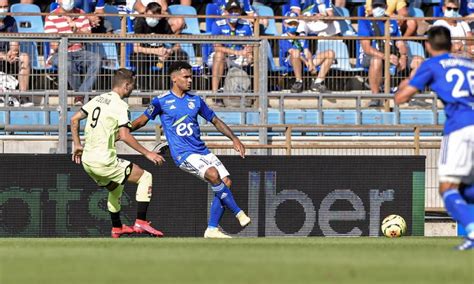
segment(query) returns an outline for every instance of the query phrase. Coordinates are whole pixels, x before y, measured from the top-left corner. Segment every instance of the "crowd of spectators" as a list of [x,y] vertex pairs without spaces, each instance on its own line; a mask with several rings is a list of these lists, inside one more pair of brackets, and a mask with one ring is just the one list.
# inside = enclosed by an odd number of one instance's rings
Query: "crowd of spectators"
[[[289,11],[285,14],[286,19],[282,21],[282,37],[278,42],[279,64],[295,77],[289,90],[294,93],[301,93],[305,90],[304,78],[311,78],[309,90],[318,93],[328,93],[327,77],[331,67],[338,60],[336,51],[331,49],[322,51],[316,49],[310,41],[300,37],[313,36],[340,36],[344,34],[341,28],[341,21],[329,20],[325,18],[340,15],[335,13],[335,8],[346,6],[346,0],[287,0]],[[44,18],[44,33],[86,34],[91,33],[114,33],[112,23],[105,17],[101,16],[105,11],[106,4],[115,6],[121,13],[145,14],[146,17],[133,17],[133,33],[138,34],[177,35],[187,28],[184,18],[169,17],[169,6],[177,4],[186,5],[202,5],[206,1],[175,0],[112,0],[59,0],[55,2],[40,0],[21,0],[20,4],[34,4],[51,13]],[[365,19],[350,23],[351,29],[357,36],[383,36],[389,32],[392,37],[423,35],[424,22],[399,18],[390,21],[390,31],[385,31],[385,22],[375,18],[386,17],[409,16],[409,3],[405,0],[368,0],[365,5]],[[252,16],[258,16],[255,5],[264,4],[271,4],[271,1],[231,0],[213,0],[223,15],[232,17],[214,21],[211,28],[211,35],[230,36],[250,36],[254,34],[254,21]],[[68,82],[71,89],[78,92],[88,92],[92,90],[101,70],[101,55],[80,43],[76,42],[68,46]],[[253,65],[254,51],[251,45],[213,44],[206,65],[212,74],[211,91],[216,94],[220,91],[225,72],[231,68],[247,68]],[[152,69],[166,68],[167,62],[176,59],[186,59],[187,55],[179,44],[169,45],[158,42],[150,43],[137,42],[133,45],[130,60],[137,74],[152,76]],[[27,91],[30,85],[30,59],[27,53],[20,52],[19,43],[2,41],[0,47],[0,74],[11,74],[16,78],[0,81],[0,88]],[[372,94],[383,92],[383,69],[385,57],[385,42],[381,40],[365,40],[360,40],[360,47],[355,53],[358,66],[368,69],[368,83]],[[442,8],[444,18],[433,23],[433,25],[442,25],[449,28],[453,37],[472,37],[474,22],[461,21],[453,19],[462,16],[470,15],[474,17],[474,0],[444,0]],[[390,68],[392,75],[402,73],[411,76],[422,62],[424,57],[411,54],[405,41],[393,40],[390,44]],[[17,33],[17,24],[14,17],[0,15],[0,33]],[[453,39],[453,52],[474,55],[474,43],[470,41]],[[58,42],[51,42],[49,50],[44,54],[46,65],[58,68]],[[31,105],[31,101],[21,96],[9,96],[9,101],[5,102],[0,97],[0,105]],[[0,13],[9,11],[11,4],[6,0],[0,0]],[[261,19],[259,23],[263,31],[269,24],[268,19]],[[83,96],[75,96],[75,103],[79,105],[83,103]],[[68,13],[85,14],[82,16],[67,16]],[[380,106],[380,102],[372,101],[371,106]],[[413,5],[418,5],[420,1],[414,1]],[[251,16],[244,19],[242,15]]]

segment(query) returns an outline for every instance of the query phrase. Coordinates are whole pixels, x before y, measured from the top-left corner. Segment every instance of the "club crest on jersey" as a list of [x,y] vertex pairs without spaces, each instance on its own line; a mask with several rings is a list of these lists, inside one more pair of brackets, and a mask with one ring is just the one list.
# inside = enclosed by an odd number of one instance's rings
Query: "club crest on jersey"
[[150,115],[152,115],[154,111],[155,108],[154,105],[152,105],[150,104],[147,109],[147,113]]
[[195,104],[193,102],[189,102],[188,104],[188,108],[192,110],[195,108]]

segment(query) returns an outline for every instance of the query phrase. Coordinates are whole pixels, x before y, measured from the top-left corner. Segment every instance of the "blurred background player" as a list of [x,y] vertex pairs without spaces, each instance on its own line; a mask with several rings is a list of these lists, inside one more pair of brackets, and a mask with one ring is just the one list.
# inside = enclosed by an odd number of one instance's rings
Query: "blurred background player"
[[237,205],[230,190],[231,183],[228,172],[222,163],[205,145],[200,136],[200,130],[198,122],[198,115],[213,123],[217,130],[233,141],[234,148],[243,159],[245,155],[245,147],[228,126],[216,116],[214,112],[207,105],[202,98],[189,92],[192,84],[192,67],[186,62],[178,61],[170,65],[169,72],[172,82],[172,90],[154,98],[146,111],[132,123],[133,131],[142,127],[150,120],[159,116],[168,141],[171,154],[177,166],[184,171],[192,174],[211,184],[215,196],[212,202],[209,223],[204,235],[205,238],[231,238],[219,230],[218,226],[224,212],[224,206],[231,210],[243,228],[250,223],[250,219]]
[[[107,188],[109,192],[107,205],[112,219],[112,238],[119,238],[122,234],[139,233],[146,233],[159,237],[163,236],[162,232],[151,227],[150,222],[146,221],[146,215],[152,192],[152,175],[147,171],[142,169],[137,165],[125,160],[117,158],[115,144],[116,140],[120,140],[143,155],[155,164],[161,165],[164,161],[163,157],[144,148],[130,133],[131,125],[129,118],[128,104],[123,99],[129,97],[135,85],[135,79],[132,72],[126,69],[119,69],[113,79],[113,91],[96,97],[83,106],[71,119],[71,128],[74,144],[73,161],[79,164],[81,163],[88,174],[99,186]],[[127,181],[137,184],[136,200],[138,204],[137,211],[137,218],[133,228],[122,224],[120,218],[120,199],[124,189],[124,185]],[[79,135],[79,122],[87,117],[85,132],[85,147],[82,146]]]
[[423,63],[410,81],[404,80],[400,86],[400,91],[395,97],[395,103],[400,104],[406,102],[418,91],[423,91],[427,85],[435,91],[444,104],[447,118],[444,129],[444,134],[438,163],[440,184],[439,191],[444,200],[445,206],[450,215],[464,227],[467,233],[467,237],[464,243],[456,248],[460,250],[474,249],[474,214],[470,213],[467,203],[474,204],[474,61],[466,57],[457,56],[450,52],[452,48],[450,30],[442,26],[431,27],[428,33],[428,40],[426,47],[432,57]]

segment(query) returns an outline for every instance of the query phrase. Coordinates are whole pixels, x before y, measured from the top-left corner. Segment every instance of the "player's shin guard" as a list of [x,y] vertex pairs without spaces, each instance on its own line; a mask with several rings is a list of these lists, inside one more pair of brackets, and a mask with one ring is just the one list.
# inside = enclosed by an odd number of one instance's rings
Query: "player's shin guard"
[[474,184],[469,184],[471,185],[466,185],[463,190],[462,193],[463,198],[465,199],[467,203],[472,204],[474,204]]
[[212,185],[212,189],[214,192],[216,197],[220,199],[223,204],[232,211],[234,215],[237,215],[241,210],[238,205],[237,205],[229,188],[222,182],[221,183],[216,185]]
[[223,205],[224,205],[221,201],[217,196],[215,196],[211,204],[209,220],[208,224],[208,228],[217,228],[223,215],[225,210]]
[[136,201],[138,202],[137,213],[137,219],[142,220],[146,220],[146,215],[149,203],[151,199],[152,191],[152,176],[150,172],[144,171],[143,175],[142,175],[138,181],[138,185],[136,195]]
[[474,238],[474,215],[471,214],[467,204],[457,189],[448,189],[443,195],[445,206],[451,217],[460,223],[465,229],[468,234],[469,238]]
[[123,185],[118,185],[113,191],[109,191],[108,198],[107,206],[110,213],[112,222],[112,226],[116,228],[122,228],[122,224],[120,218],[121,203],[120,201],[124,187]]

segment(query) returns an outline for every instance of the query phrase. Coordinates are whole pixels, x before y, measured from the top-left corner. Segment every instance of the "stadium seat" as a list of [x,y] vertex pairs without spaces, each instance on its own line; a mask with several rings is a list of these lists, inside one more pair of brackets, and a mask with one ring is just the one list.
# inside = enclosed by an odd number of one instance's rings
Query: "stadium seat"
[[395,122],[395,113],[391,112],[383,112],[376,110],[362,110],[361,112],[362,120],[362,124],[365,125],[393,125]]
[[332,65],[330,69],[334,69],[342,71],[353,72],[359,72],[364,71],[364,68],[358,67],[352,67],[350,63],[350,58],[347,45],[341,40],[318,40],[318,46],[317,50],[320,52],[328,50],[332,50],[335,52],[335,56],[337,63]]
[[[279,110],[275,109],[269,109],[268,112],[268,124],[279,124],[283,123]],[[246,115],[246,124],[252,125],[256,125],[260,124],[260,119],[259,115],[261,115],[257,112],[248,112]]]
[[[195,8],[191,6],[179,5],[172,5],[168,7],[170,14],[175,15],[197,15]],[[184,18],[186,25],[186,29],[182,31],[182,34],[201,35],[201,32],[199,28],[198,18]],[[187,53],[189,60],[190,64],[194,66],[197,65],[196,54],[195,56],[194,46],[191,44],[181,44],[181,49]]]
[[413,41],[406,41],[407,45],[410,58],[411,57],[416,56],[421,56],[419,57],[425,58],[425,51],[423,46],[421,43]]
[[43,111],[13,111],[11,112],[10,113],[10,120],[11,124],[18,125],[45,125],[46,123],[46,113]]
[[434,124],[434,116],[432,110],[400,110],[400,123],[403,124],[410,124],[427,125]]
[[284,122],[287,124],[305,124],[312,125],[319,124],[319,120],[318,111],[316,110],[286,110],[284,113]]
[[239,125],[243,124],[242,117],[242,113],[240,112],[216,112],[216,115],[223,121],[227,124],[232,125]]
[[332,124],[348,125],[352,124],[356,124],[356,111],[354,110],[327,110],[323,111],[323,124],[327,125]]
[[423,10],[422,10],[418,8],[413,7],[409,7],[409,15],[413,17],[418,17],[422,18],[425,17]]
[[[221,15],[221,11],[219,7],[216,4],[210,3],[206,5],[206,15],[210,15],[213,16],[217,15]],[[213,24],[217,19],[215,18],[207,18],[205,19],[206,27],[206,32],[211,33]]]
[[[340,25],[342,35],[344,36],[348,36],[358,34],[352,26],[350,20],[341,20],[339,21],[338,21]],[[348,9],[344,7],[333,7],[334,12],[334,16],[338,16],[350,18],[350,13]]]
[[446,115],[444,110],[440,110],[442,111],[438,111],[438,119],[437,124],[439,125],[443,125],[445,123],[446,119]]
[[113,42],[101,42],[103,43],[98,43],[90,44],[89,47],[92,52],[97,53],[101,56],[102,60],[102,68],[109,70],[115,70],[119,69],[119,61],[120,61],[116,44]]
[[269,70],[273,72],[284,73],[288,73],[289,71],[290,70],[282,66],[277,66],[274,61],[273,56],[272,46],[271,46],[269,41],[267,41],[268,47],[268,51],[267,55],[268,59],[268,64]]
[[[121,18],[119,17],[111,16],[107,16],[106,15],[105,20],[107,20],[111,23],[112,27],[114,33],[120,33],[121,29]],[[107,14],[119,14],[118,8],[112,5],[106,4],[104,8],[104,12]]]
[[[267,16],[274,17],[274,13],[273,9],[267,6],[261,5],[254,5],[253,7],[258,15],[261,16]],[[271,18],[273,19],[269,19],[268,27],[264,30],[264,34],[267,35],[277,36],[278,35],[278,31],[277,31],[275,19]]]

